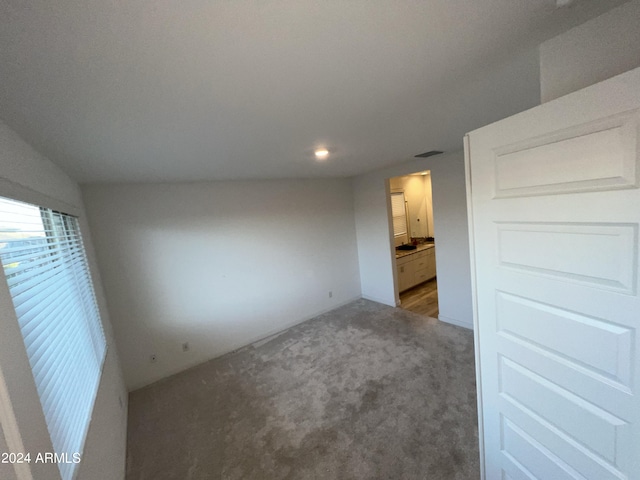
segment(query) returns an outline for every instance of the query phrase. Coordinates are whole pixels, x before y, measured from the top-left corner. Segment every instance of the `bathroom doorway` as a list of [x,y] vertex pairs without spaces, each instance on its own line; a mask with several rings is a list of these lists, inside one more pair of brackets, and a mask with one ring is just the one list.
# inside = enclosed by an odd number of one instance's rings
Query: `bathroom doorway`
[[390,178],[389,183],[391,199],[394,247],[395,251],[394,259],[398,282],[397,284],[400,302],[400,307],[428,317],[438,318],[438,299],[435,250],[436,246],[433,224],[432,184],[430,171],[421,171],[409,175]]

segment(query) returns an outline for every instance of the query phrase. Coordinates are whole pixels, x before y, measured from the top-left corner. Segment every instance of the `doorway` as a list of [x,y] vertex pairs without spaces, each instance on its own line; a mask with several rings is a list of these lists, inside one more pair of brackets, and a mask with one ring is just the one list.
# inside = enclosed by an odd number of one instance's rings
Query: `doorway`
[[401,308],[426,316],[434,318],[439,316],[435,248],[435,237],[433,225],[433,212],[431,172],[427,170],[389,179],[389,186],[392,217],[394,260],[398,281],[397,285]]

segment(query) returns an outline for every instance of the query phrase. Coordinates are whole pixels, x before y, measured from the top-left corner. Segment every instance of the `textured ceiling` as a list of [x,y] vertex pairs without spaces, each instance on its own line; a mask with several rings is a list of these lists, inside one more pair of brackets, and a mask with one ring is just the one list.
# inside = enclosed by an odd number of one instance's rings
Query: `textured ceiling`
[[[557,9],[553,0],[312,0],[0,0],[0,118],[80,182],[147,181],[179,181],[240,178],[273,178],[353,175],[406,160],[423,151],[461,149],[464,132],[535,105],[539,100],[537,44],[624,1],[579,0],[570,8]],[[332,153],[325,163],[314,162],[312,151],[317,146],[326,146]]]

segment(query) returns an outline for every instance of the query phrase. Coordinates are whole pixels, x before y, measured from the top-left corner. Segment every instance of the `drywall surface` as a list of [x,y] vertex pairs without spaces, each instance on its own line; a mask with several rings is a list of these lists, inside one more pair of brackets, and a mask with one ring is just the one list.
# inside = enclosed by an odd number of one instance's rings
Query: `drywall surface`
[[12,130],[6,125],[0,121],[0,160],[1,164],[0,178],[7,184],[1,193],[5,196],[9,196],[13,188],[36,195],[40,198],[46,197],[59,205],[63,204],[73,208],[78,208],[82,205],[80,191],[76,183],[54,164],[42,156],[26,143]]
[[540,74],[542,102],[546,102],[640,66],[640,0],[633,0],[545,42],[540,45]]
[[471,328],[473,324],[472,313],[470,261],[464,159],[463,151],[442,158],[442,162],[433,164],[431,180],[434,214],[434,236],[436,240],[436,252],[439,312],[439,319]]
[[[78,216],[83,236],[108,346],[104,369],[77,479],[124,479],[126,439],[127,394],[120,368],[100,279],[97,269],[89,231],[82,204],[80,191],[76,183],[56,166],[34,150],[0,121],[0,195],[64,211]],[[2,283],[0,290],[0,332],[0,372],[8,398],[2,410],[11,417],[3,420],[16,422],[25,448],[41,451],[51,448],[44,418],[6,283]],[[32,464],[30,468],[35,478],[56,478],[58,471],[55,465]]]
[[388,198],[389,191],[387,179],[429,169],[431,173],[433,207],[433,228],[436,245],[436,255],[440,320],[472,328],[471,290],[464,164],[464,156],[462,151],[450,154],[416,160],[354,178],[354,200],[362,296],[394,307],[399,301],[391,232],[389,223]]
[[[351,183],[349,179],[327,180],[236,181],[171,184],[88,185],[82,189],[92,229],[128,387],[135,389],[270,335],[361,296],[358,268]],[[188,351],[183,351],[183,344],[189,342]]]

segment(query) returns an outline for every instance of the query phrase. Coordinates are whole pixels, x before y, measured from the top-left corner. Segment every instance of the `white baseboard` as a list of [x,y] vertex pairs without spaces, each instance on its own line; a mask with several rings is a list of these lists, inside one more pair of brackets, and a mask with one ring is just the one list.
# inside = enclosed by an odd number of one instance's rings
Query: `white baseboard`
[[273,337],[275,337],[283,333],[289,329],[297,325],[341,307],[360,299],[362,297],[356,296],[317,311],[311,314],[292,320],[277,328],[266,333],[253,338],[247,343],[228,351],[227,353],[238,350],[250,345],[261,344]]
[[220,350],[213,355],[199,358],[185,365],[181,365],[173,369],[169,369],[165,373],[157,375],[131,385],[128,389],[129,393],[188,370],[201,364],[230,353],[239,351],[248,347],[257,347],[282,334],[292,327],[358,300],[363,297],[355,296],[345,300],[316,311],[302,317],[293,318],[275,328],[241,342],[235,342],[228,345],[227,348]]
[[396,301],[390,302],[387,300],[366,295],[362,295],[362,298],[368,300],[378,303],[379,303],[393,307],[397,307]]
[[465,322],[452,318],[440,315],[438,315],[438,320],[447,323],[472,330],[473,330],[473,324],[471,323]]

